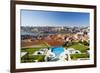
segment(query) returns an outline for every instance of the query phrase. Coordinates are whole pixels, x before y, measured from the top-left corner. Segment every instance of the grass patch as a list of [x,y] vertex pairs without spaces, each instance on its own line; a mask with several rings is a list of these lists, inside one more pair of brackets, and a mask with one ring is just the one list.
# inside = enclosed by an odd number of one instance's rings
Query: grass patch
[[33,45],[32,47],[26,48],[21,48],[21,52],[28,52],[35,53],[33,52],[37,51],[41,49],[48,48],[51,47],[49,45],[45,43],[45,44]]
[[73,45],[68,48],[75,48],[73,49],[78,50],[82,52],[86,52],[87,48],[88,49],[85,45],[79,43],[74,45]]
[[43,62],[44,60],[45,55],[34,55],[34,60],[38,60],[39,62]]
[[72,60],[74,60],[80,58],[89,58],[89,54],[72,54],[70,55]]
[[42,55],[33,55],[33,53],[40,50],[41,49],[48,48],[48,45],[46,44],[41,44],[39,45],[35,45],[34,47],[30,48],[23,48],[22,47],[21,52],[27,52],[27,54],[22,57],[21,58],[21,63],[34,62],[36,61],[34,60],[39,60],[37,61],[42,62],[44,61],[44,57],[46,56]]
[[31,54],[35,52],[36,51],[40,50],[42,48],[24,48],[20,50],[22,51],[20,52],[26,52]]
[[34,62],[35,62],[36,59],[38,62],[43,62],[44,60],[45,55],[37,55],[28,54],[24,55],[21,59],[21,63]]

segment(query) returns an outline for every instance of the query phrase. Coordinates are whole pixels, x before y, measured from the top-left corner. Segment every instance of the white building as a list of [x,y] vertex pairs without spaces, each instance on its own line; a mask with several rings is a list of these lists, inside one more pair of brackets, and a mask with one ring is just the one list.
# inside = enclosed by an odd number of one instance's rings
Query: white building
[[80,54],[82,53],[78,50],[72,49],[74,48],[68,48],[66,51],[64,47],[64,51],[60,53],[60,54],[56,56],[54,52],[51,51],[51,49],[48,51],[45,57],[45,61],[67,61],[71,60],[70,55],[71,54]]

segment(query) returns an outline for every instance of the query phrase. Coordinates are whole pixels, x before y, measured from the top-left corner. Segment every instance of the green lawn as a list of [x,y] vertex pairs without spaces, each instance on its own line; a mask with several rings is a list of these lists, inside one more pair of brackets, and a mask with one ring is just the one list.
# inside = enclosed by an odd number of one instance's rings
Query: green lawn
[[44,59],[45,55],[35,55],[29,54],[31,55],[27,54],[21,58],[21,63],[34,62],[35,62],[36,59],[38,62],[44,62]]
[[36,51],[40,50],[42,48],[25,48],[21,49],[21,52],[25,52],[30,53],[30,54],[35,52]]
[[70,55],[72,60],[74,60],[80,58],[89,58],[89,54],[72,54]]
[[27,54],[22,57],[21,58],[21,63],[34,62],[36,61],[34,60],[39,60],[37,61],[42,62],[44,61],[44,57],[46,56],[42,55],[31,55],[36,51],[37,51],[41,49],[48,48],[49,44],[48,46],[45,42],[45,44],[36,45],[31,48],[23,48],[22,47],[21,52],[27,52]]
[[34,52],[44,48],[47,48],[51,46],[45,43],[44,44],[34,45],[30,48],[21,48],[21,52],[29,52],[34,53]]
[[[44,42],[44,44],[34,45],[32,46],[34,47],[28,48],[23,48],[22,47],[21,52],[27,52],[27,54],[22,57],[21,58],[21,63],[26,63],[31,62],[29,63],[34,62],[36,61],[34,60],[38,60],[38,62],[44,62],[44,59],[45,55],[33,55],[34,52],[44,48],[48,48],[51,46],[49,45],[48,44]],[[78,50],[82,52],[82,53],[86,53],[87,49],[88,49],[85,45],[81,43],[76,43],[75,41],[75,43],[68,47],[69,46],[63,46],[66,48],[75,48],[73,49]],[[89,58],[89,54],[72,54],[70,55],[72,60],[74,60],[80,58]]]
[[87,49],[88,50],[87,46],[84,45],[80,43],[75,43],[77,44],[72,45],[66,48],[74,48],[76,50],[82,51],[80,52],[85,54],[72,54],[70,55],[72,60],[73,58],[74,60],[80,58],[89,58],[89,54],[86,53]]
[[79,43],[74,45],[73,45],[68,48],[75,48],[73,49],[78,50],[82,52],[86,52],[87,48],[88,49],[85,45]]

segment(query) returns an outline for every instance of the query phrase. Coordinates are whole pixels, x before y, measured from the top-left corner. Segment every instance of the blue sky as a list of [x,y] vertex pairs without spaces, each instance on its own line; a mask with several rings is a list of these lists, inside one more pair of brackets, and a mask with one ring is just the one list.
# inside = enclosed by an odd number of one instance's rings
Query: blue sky
[[51,11],[45,11],[31,10],[21,10],[21,26],[89,26],[89,22],[90,24],[89,19],[90,21],[89,17],[89,13],[84,13],[80,12],[82,13],[76,12],[65,12]]

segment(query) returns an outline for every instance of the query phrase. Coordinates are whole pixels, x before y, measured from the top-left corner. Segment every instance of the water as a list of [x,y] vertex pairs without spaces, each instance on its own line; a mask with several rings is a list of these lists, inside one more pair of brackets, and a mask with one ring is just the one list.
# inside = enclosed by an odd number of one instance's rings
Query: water
[[57,56],[59,56],[63,51],[64,53],[64,48],[62,47],[54,47],[51,49],[51,53],[52,52]]

